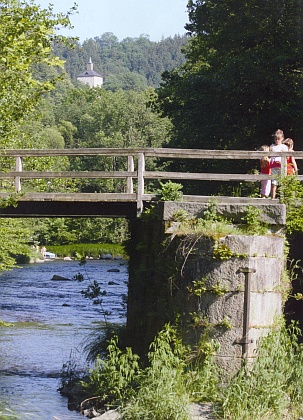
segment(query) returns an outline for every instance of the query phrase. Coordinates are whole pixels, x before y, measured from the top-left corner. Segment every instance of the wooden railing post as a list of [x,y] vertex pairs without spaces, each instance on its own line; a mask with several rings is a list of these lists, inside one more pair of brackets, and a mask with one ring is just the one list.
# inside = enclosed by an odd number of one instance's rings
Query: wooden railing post
[[282,156],[281,159],[281,176],[283,177],[287,175],[287,158],[286,156]]
[[144,185],[144,181],[145,161],[145,157],[143,153],[139,153],[138,156],[138,174],[137,197],[137,214],[141,214],[143,209],[143,203]]
[[[127,180],[127,193],[133,193],[133,179],[132,177],[128,177]],[[129,172],[133,172],[134,170],[134,160],[133,156],[128,156],[128,170]]]
[[[17,176],[15,178],[15,192],[17,193],[21,191],[21,177]],[[17,156],[16,159],[16,172],[22,172],[22,160],[20,156]]]

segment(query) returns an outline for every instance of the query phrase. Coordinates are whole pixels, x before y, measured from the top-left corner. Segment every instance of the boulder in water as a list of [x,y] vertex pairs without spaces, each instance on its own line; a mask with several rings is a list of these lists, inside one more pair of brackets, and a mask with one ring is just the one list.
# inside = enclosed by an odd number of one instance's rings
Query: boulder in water
[[112,259],[113,258],[111,254],[105,254],[101,255],[100,259]]
[[58,275],[53,275],[52,279],[50,280],[61,281],[72,281],[70,280],[72,279],[68,278]]

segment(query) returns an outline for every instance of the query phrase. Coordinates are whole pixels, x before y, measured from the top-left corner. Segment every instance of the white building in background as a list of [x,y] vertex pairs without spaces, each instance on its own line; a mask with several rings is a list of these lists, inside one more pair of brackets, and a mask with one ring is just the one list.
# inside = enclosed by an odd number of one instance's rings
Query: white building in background
[[87,70],[77,76],[77,80],[82,83],[86,84],[90,86],[90,88],[97,87],[101,87],[103,83],[103,77],[99,74],[93,70],[93,63],[90,57],[89,63],[87,65]]

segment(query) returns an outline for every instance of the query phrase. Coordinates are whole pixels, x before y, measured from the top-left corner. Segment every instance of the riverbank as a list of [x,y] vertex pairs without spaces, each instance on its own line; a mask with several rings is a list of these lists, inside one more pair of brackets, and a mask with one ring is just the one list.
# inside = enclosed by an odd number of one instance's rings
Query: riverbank
[[[29,261],[30,264],[39,263],[41,263],[53,261],[76,261],[80,260],[76,257],[71,257],[69,256],[63,257],[52,254],[55,256],[51,257],[46,256],[45,258],[41,258],[40,256],[36,257],[31,257]],[[99,256],[97,257],[99,258],[95,258],[91,256],[90,257],[86,256],[85,259],[88,260],[113,260],[118,261],[122,260],[126,260],[128,259],[119,255],[115,256],[114,256],[110,254],[103,254]]]
[[[68,386],[60,390],[61,394],[65,396],[69,399],[69,409],[78,411],[86,417],[95,420],[122,420],[123,417],[119,414],[119,409],[114,410],[112,409],[106,411],[99,409],[94,404],[96,398],[89,398],[89,396],[79,384],[75,384],[74,386]],[[215,420],[219,418],[215,414],[215,408],[213,403],[192,403],[188,405],[188,415],[190,420]]]
[[57,245],[47,245],[47,251],[55,254],[59,258],[69,257],[74,258],[78,255],[83,256],[88,258],[97,259],[115,258],[119,257],[124,259],[128,259],[127,253],[124,246],[120,244],[109,244],[105,243],[101,244],[92,244],[89,243],[85,244],[79,244]]

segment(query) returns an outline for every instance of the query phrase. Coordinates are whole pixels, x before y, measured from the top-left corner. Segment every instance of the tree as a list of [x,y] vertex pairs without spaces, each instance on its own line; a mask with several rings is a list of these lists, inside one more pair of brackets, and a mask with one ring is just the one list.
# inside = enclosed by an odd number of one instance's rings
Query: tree
[[[49,73],[50,77],[38,78],[34,66],[41,65],[48,67],[61,68],[64,62],[54,55],[52,51],[53,42],[63,42],[68,44],[68,39],[56,35],[55,31],[58,26],[70,27],[69,16],[62,14],[54,15],[51,6],[46,10],[42,10],[31,0],[1,0],[0,5],[0,49],[1,53],[0,66],[0,148],[15,147],[31,147],[31,143],[26,142],[26,119],[34,109],[43,94],[50,91],[54,88],[56,81],[62,77],[59,72]],[[0,260],[0,271],[12,268],[15,262],[14,255],[21,254],[29,254],[27,244],[30,238],[30,232],[24,220],[0,219],[0,235],[1,239]],[[57,133],[57,145],[62,145],[63,138]],[[4,171],[7,164],[4,158],[1,162],[1,167]],[[13,199],[9,199],[8,204],[16,204]],[[33,167],[36,162],[31,162]],[[2,201],[1,206],[6,204]],[[4,186],[2,182],[2,192]]]
[[[73,141],[74,147],[102,148],[107,147],[125,148],[148,147],[161,147],[167,142],[170,136],[171,124],[169,120],[161,116],[154,106],[157,96],[151,87],[144,92],[137,92],[132,90],[112,92],[99,88],[90,89],[84,85],[71,91],[56,109],[57,124],[61,125],[61,121],[69,121],[74,129]],[[123,157],[90,156],[81,158],[74,158],[70,160],[70,170],[95,170],[104,171],[127,170],[127,159]],[[88,180],[82,180],[80,187],[82,192],[106,191],[111,192],[121,192],[125,190],[126,183],[124,179],[108,180]],[[151,169],[152,162],[148,159],[147,166]]]
[[185,52],[187,61],[180,69],[164,73],[162,86],[159,91],[160,102],[165,114],[172,118],[176,128],[173,146],[216,149],[253,149],[269,142],[271,133],[277,128],[281,128],[289,135],[295,138],[303,131],[303,2],[298,0],[283,1],[271,0],[250,0],[246,1],[232,0],[226,2],[207,0],[190,0],[188,3],[189,23],[185,26],[192,38]]
[[57,42],[69,43],[67,38],[55,34],[57,26],[70,27],[69,15],[75,8],[66,14],[60,13],[54,16],[51,4],[48,9],[41,9],[31,0],[2,0],[0,4],[0,47],[1,53],[0,76],[0,141],[1,147],[11,146],[14,132],[22,119],[32,111],[42,95],[54,88],[56,82],[61,76],[57,74],[47,80],[40,80],[34,76],[34,65],[43,63],[51,67],[63,67],[63,61],[54,55],[52,51],[52,43]]

